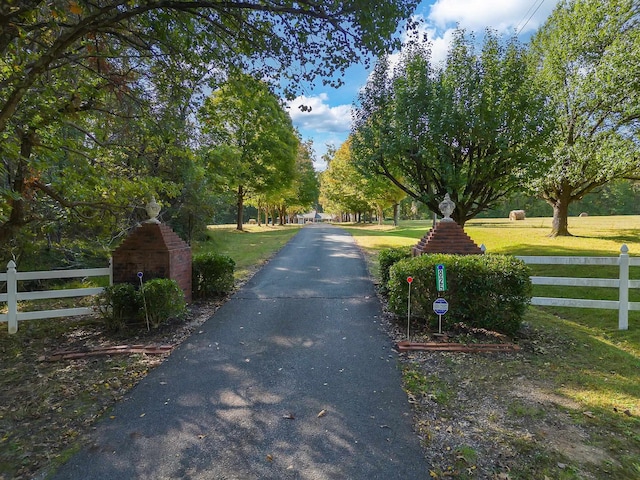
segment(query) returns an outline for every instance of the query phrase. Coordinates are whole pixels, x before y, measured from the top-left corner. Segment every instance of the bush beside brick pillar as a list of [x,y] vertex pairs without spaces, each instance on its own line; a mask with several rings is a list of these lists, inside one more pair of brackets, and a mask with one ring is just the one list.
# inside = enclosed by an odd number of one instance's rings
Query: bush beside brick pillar
[[146,281],[155,278],[167,278],[175,280],[183,291],[187,302],[191,301],[192,286],[191,282],[192,260],[191,249],[171,228],[164,224],[150,222],[142,224],[133,231],[113,253],[113,283],[130,283],[139,286],[138,272],[143,272],[143,280]]

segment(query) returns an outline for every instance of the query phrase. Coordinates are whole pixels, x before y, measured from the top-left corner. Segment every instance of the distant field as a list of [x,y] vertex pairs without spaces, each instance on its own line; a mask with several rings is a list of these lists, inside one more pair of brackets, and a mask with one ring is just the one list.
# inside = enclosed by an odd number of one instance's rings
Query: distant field
[[[551,218],[530,218],[520,221],[510,221],[506,219],[480,219],[468,221],[464,231],[479,245],[484,244],[488,252],[521,255],[569,255],[614,256],[618,254],[622,243],[629,247],[631,255],[640,255],[640,216],[592,216],[590,217],[572,217],[569,221],[569,230],[574,236],[552,238],[548,236],[551,230]],[[411,245],[428,232],[431,227],[431,221],[403,221],[397,229],[390,225],[351,225],[346,226],[358,239],[359,243],[365,248],[376,250],[393,246]]]

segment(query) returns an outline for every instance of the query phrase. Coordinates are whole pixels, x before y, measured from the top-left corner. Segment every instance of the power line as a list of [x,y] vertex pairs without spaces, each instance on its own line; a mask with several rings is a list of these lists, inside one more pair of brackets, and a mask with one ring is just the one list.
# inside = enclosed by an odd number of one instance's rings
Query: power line
[[532,12],[522,26],[517,28],[516,35],[517,37],[520,33],[526,26],[542,5],[545,0],[534,0],[534,2],[527,11],[524,15],[522,19],[518,24],[519,25],[530,12]]

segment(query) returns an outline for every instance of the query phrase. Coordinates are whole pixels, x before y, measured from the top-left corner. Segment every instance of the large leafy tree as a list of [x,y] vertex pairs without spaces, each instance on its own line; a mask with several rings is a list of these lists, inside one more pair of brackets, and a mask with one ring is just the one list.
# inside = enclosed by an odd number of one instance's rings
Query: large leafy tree
[[230,79],[208,97],[200,112],[203,132],[203,142],[207,144],[212,168],[225,179],[226,186],[236,192],[237,208],[237,230],[243,230],[243,213],[245,199],[251,195],[265,194],[288,187],[292,183],[299,140],[293,127],[292,122],[282,103],[264,82],[254,79],[248,75],[238,75]]
[[[0,217],[0,246],[16,235],[17,231],[36,218],[36,212],[44,201],[76,214],[77,220],[96,210],[106,211],[113,208],[113,197],[133,199],[133,184],[139,184],[140,196],[163,190],[136,170],[148,158],[136,150],[143,138],[130,132],[142,133],[147,122],[162,126],[157,112],[167,83],[190,89],[191,79],[216,76],[220,72],[247,71],[282,82],[286,93],[293,94],[301,81],[313,82],[319,76],[329,83],[340,83],[331,76],[367,55],[368,51],[381,52],[393,46],[398,40],[390,38],[400,20],[409,16],[416,2],[410,0],[329,2],[309,0],[304,1],[132,0],[57,0],[51,1],[11,0],[0,2],[0,154],[2,171]],[[77,188],[62,190],[59,185],[45,180],[43,172],[59,165],[62,160],[76,164],[67,171],[85,172],[77,177]],[[114,195],[116,187],[131,183],[131,190]],[[123,179],[106,186],[106,178]]]
[[383,58],[377,65],[356,106],[352,148],[355,161],[364,172],[385,176],[409,196],[425,204],[434,212],[438,212],[438,204],[447,192],[457,206],[452,218],[462,225],[520,187],[524,179],[536,174],[543,166],[539,160],[550,127],[544,106],[544,98],[533,82],[526,59],[525,50],[513,39],[503,45],[493,32],[487,30],[481,51],[477,53],[473,37],[458,29],[455,34],[444,66],[433,66],[428,45],[415,40],[405,48],[399,64],[392,73],[387,60]]
[[632,0],[573,0],[561,2],[532,41],[532,50],[538,71],[539,79],[545,88],[557,119],[550,158],[553,163],[545,177],[531,184],[535,193],[553,207],[553,224],[551,236],[569,235],[568,224],[569,205],[614,179],[640,175],[640,11],[637,2]]

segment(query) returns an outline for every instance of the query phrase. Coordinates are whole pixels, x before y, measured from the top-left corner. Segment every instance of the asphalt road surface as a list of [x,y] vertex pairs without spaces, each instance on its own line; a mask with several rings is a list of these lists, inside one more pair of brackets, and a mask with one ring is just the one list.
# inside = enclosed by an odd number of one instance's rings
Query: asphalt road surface
[[411,425],[411,415],[405,392],[401,388],[401,376],[393,344],[380,325],[381,309],[361,255],[349,234],[334,226],[316,225],[304,227],[287,246],[210,319],[132,390],[97,427],[86,447],[59,469],[54,479],[196,479],[221,480],[287,479],[318,480],[429,479],[428,466]]

